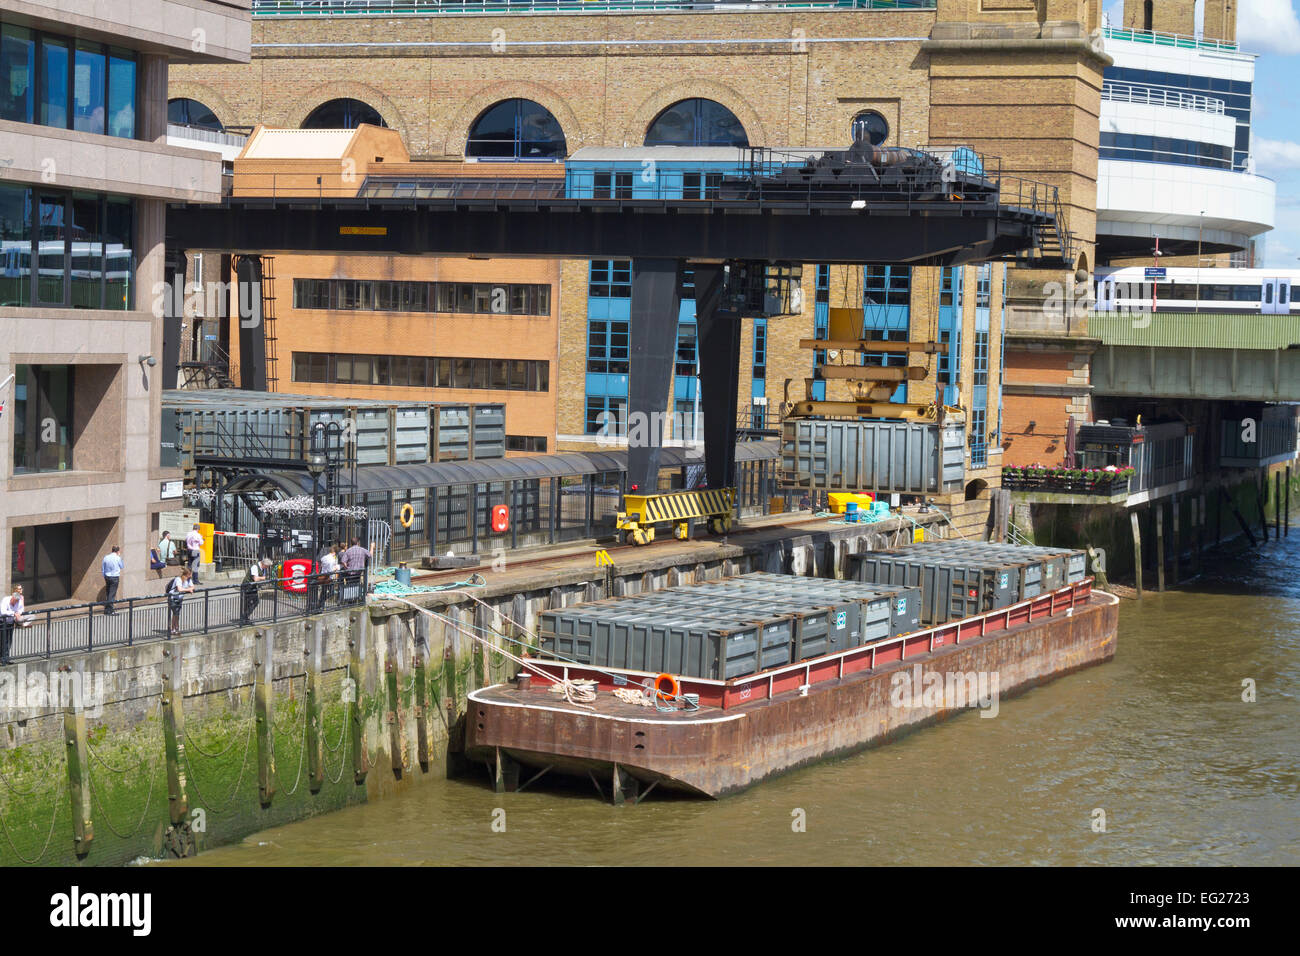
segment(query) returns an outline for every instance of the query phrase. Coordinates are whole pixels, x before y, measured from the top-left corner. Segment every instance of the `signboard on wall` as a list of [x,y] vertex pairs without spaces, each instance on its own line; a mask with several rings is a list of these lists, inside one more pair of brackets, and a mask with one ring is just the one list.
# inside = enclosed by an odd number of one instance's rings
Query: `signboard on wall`
[[160,496],[160,500],[180,499],[183,495],[183,479],[168,480],[161,483]]

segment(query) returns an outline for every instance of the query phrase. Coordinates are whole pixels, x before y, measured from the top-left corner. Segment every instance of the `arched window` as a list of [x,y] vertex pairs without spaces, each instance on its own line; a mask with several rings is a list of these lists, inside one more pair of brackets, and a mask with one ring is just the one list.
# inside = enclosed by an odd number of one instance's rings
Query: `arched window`
[[982,479],[974,479],[965,485],[965,493],[964,497],[966,501],[974,501],[979,499],[987,489],[988,483]]
[[302,129],[353,129],[364,123],[382,127],[388,126],[376,109],[361,101],[349,98],[341,98],[328,101],[314,109],[302,123]]
[[175,125],[187,126],[221,132],[224,128],[211,109],[197,100],[186,98],[178,98],[168,101],[168,123]]
[[852,142],[868,142],[874,146],[881,146],[888,137],[890,130],[889,124],[883,115],[875,111],[867,110],[859,113],[853,118],[851,126]]
[[518,98],[498,102],[479,115],[470,128],[465,151],[467,157],[514,159],[563,159],[567,154],[566,139],[559,122],[549,110],[534,101]]
[[739,119],[726,107],[716,101],[705,99],[687,99],[673,104],[661,112],[650,124],[645,139],[645,146],[724,146],[745,147],[749,145],[747,134]]

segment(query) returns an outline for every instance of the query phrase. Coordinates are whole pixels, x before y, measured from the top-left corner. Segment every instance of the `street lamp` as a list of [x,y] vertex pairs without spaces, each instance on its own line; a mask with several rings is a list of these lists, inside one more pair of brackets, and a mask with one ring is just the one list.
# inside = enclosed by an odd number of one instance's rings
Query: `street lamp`
[[318,542],[319,538],[318,510],[319,488],[319,478],[326,468],[326,455],[317,448],[311,452],[308,459],[308,471],[312,478],[313,498],[313,513],[311,545],[313,558],[313,572],[315,569],[315,563],[319,550]]

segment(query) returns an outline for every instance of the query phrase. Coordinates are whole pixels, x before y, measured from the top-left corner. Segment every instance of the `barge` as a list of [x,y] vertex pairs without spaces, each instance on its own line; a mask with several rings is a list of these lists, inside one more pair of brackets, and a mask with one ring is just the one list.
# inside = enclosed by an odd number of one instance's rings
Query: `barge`
[[[667,710],[631,703],[615,691],[654,686],[656,673],[529,657],[532,680],[481,688],[469,694],[465,741],[466,758],[486,764],[499,791],[520,789],[548,772],[590,779],[604,796],[607,788],[616,803],[639,799],[657,787],[712,798],[740,791],[770,776],[878,744],[956,713],[974,702],[951,688],[986,691],[991,677],[991,699],[981,697],[981,706],[1115,656],[1119,599],[1093,588],[1090,577],[1001,608],[730,679],[678,677],[681,697],[698,698],[698,707]],[[554,681],[592,681],[595,700],[575,703],[549,690]]]

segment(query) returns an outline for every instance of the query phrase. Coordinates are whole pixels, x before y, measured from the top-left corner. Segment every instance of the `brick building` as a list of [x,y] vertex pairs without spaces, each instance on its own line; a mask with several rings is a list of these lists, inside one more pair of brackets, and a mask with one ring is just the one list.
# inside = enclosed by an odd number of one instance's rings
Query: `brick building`
[[[179,66],[172,73],[173,108],[223,126],[310,127],[368,122],[395,130],[415,161],[452,157],[539,167],[588,148],[659,146],[843,147],[858,129],[882,146],[965,145],[1000,162],[1000,173],[1054,186],[1082,251],[1080,267],[1091,268],[1095,224],[1099,100],[1103,67],[1099,0],[938,0],[888,4],[861,0],[843,4],[764,5],[762,9],[613,10],[594,2],[581,12],[478,14],[450,5],[402,16],[364,15],[304,16],[285,3],[254,17],[253,60],[248,66]],[[814,352],[798,348],[799,339],[827,333],[831,308],[861,310],[863,335],[885,339],[945,335],[954,344],[950,361],[934,358],[934,377],[906,386],[906,399],[927,402],[941,384],[946,400],[969,409],[972,493],[978,511],[999,474],[1004,426],[1001,393],[1003,328],[1021,315],[1041,312],[1043,274],[1008,280],[1004,264],[946,270],[883,265],[849,269],[808,263],[803,266],[803,309],[794,317],[744,323],[741,404],[770,422],[786,398],[803,399],[806,379],[814,378]],[[591,409],[619,400],[620,349],[625,347],[626,262],[558,263],[556,366],[550,378],[555,401],[555,448],[580,448],[594,440]],[[690,411],[693,350],[688,302],[681,314],[679,385],[669,400],[682,417]],[[834,398],[838,382],[813,382],[813,394]]]

